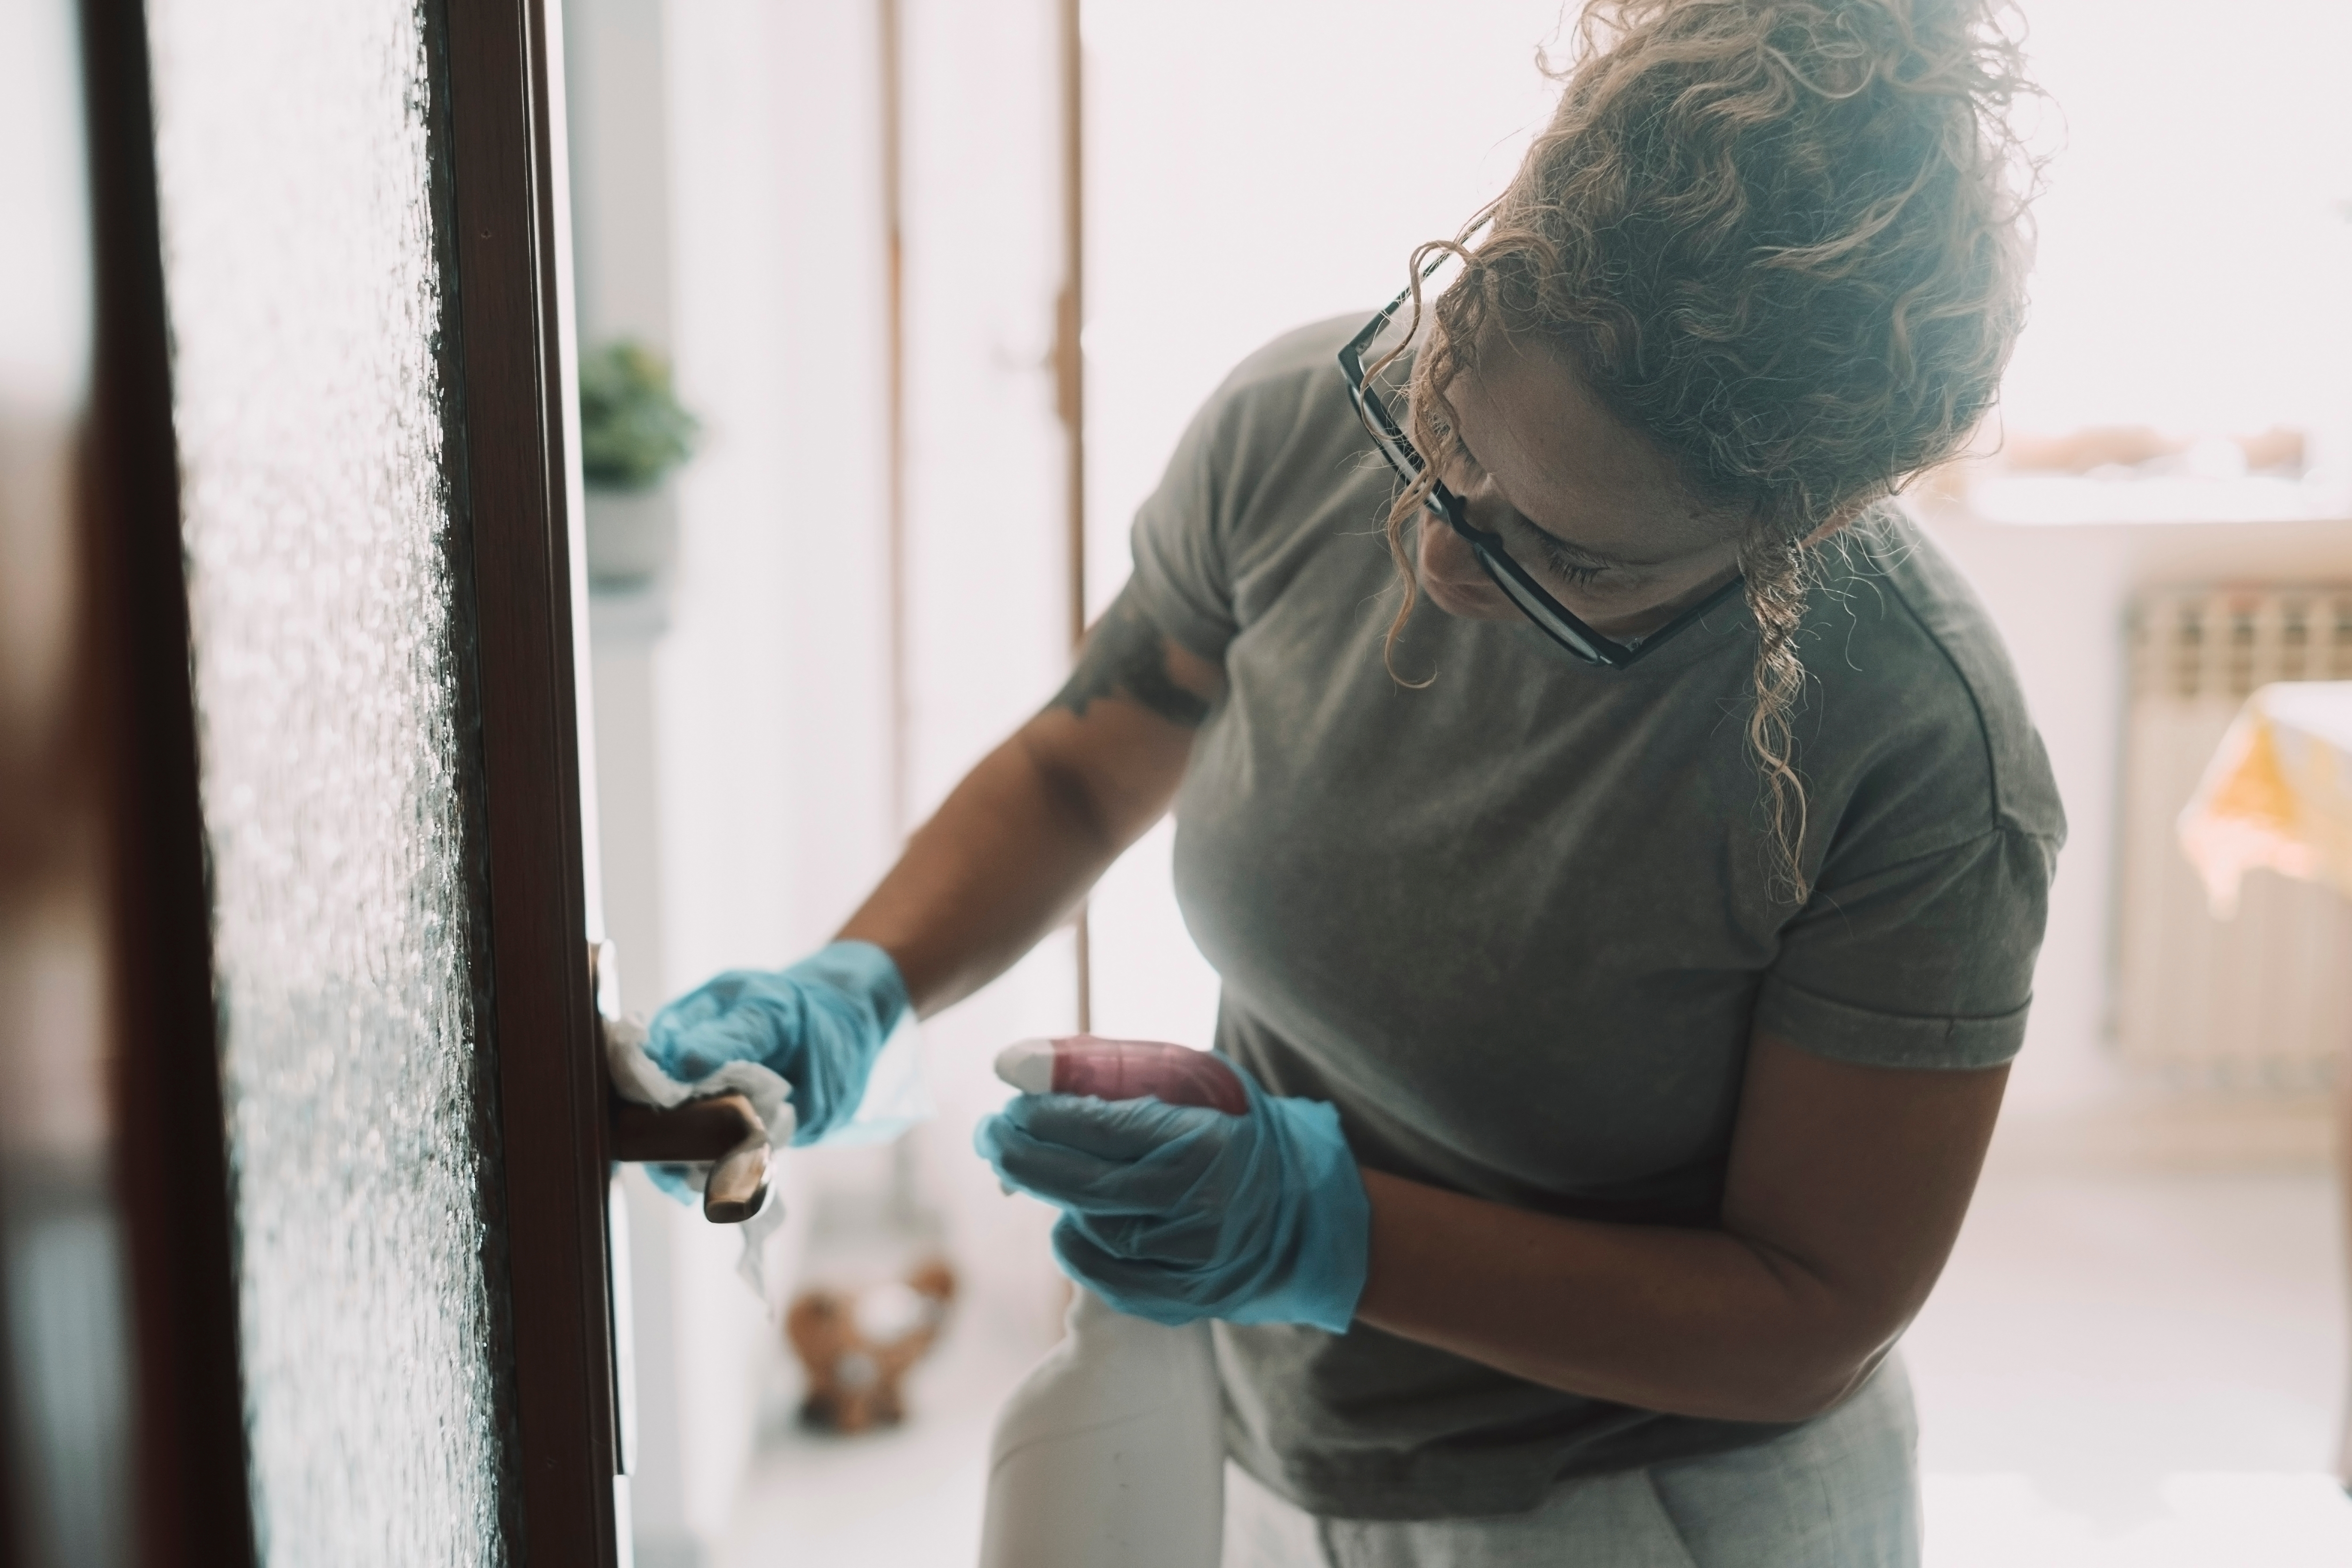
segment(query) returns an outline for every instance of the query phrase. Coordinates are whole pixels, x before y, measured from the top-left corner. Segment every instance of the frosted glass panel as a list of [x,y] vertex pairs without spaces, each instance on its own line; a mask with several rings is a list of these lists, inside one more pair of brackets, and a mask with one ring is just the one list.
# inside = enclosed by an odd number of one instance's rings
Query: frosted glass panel
[[467,869],[464,700],[453,644],[454,592],[437,344],[443,323],[431,187],[425,24],[407,0],[152,0],[159,153],[221,1011],[237,1226],[252,1492],[265,1562],[299,1568],[499,1564],[507,1458],[496,1313],[486,1279],[487,1064],[478,1043],[471,959],[479,921]]

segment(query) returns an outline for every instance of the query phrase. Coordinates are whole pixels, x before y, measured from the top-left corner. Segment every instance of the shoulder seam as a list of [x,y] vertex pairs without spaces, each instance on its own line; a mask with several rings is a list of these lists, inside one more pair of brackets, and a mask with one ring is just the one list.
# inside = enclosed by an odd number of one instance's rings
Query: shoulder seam
[[1903,585],[1891,572],[1881,575],[1882,585],[1898,601],[1920,635],[1928,641],[1969,697],[1990,784],[1990,822],[1987,831],[2004,830],[2043,838],[2014,821],[2007,807],[2006,780],[1992,741],[1982,698],[1976,682],[1951,652],[1945,640],[1927,625]]
[[1872,865],[1865,875],[1875,877],[1943,857],[1996,838],[2020,839],[2046,844],[2060,843],[2053,836],[2006,820],[1998,820],[1989,826],[1906,855],[1899,859]]
[[[1259,391],[1311,383],[1321,378],[1327,367],[1318,363],[1307,363],[1256,375],[1231,389],[1220,417],[1240,418],[1246,395]],[[1316,416],[1311,395],[1292,397],[1289,418],[1278,439],[1276,451],[1257,467],[1270,473],[1281,467],[1280,455],[1297,444],[1307,432]],[[1238,521],[1241,510],[1255,502],[1255,493],[1247,498],[1235,494],[1233,521]],[[1331,381],[1339,380],[1336,356],[1328,366]],[[1214,477],[1219,484],[1229,483],[1234,476],[1229,473]]]

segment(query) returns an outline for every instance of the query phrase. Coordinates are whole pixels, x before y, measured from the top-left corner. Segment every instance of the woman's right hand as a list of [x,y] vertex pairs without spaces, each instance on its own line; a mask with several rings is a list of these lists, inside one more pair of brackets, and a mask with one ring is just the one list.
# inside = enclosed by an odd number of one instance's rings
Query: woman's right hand
[[663,1007],[649,1024],[646,1049],[653,1061],[676,1080],[693,1084],[731,1061],[751,1061],[775,1071],[790,1087],[795,1118],[794,1144],[807,1144],[848,1121],[856,1110],[875,1058],[908,1008],[908,993],[896,962],[882,948],[864,941],[838,941],[783,971],[736,970],[723,973]]

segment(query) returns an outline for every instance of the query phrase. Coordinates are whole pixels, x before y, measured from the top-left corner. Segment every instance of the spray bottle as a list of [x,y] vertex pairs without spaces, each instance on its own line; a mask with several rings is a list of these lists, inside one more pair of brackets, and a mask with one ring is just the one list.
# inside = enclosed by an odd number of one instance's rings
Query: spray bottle
[[[1117,1312],[1081,1289],[1069,1308],[1066,1335],[1006,1402],[992,1439],[981,1568],[1218,1568],[1222,1554],[1224,1456],[1220,1391],[1206,1322],[1173,1329]],[[1238,1078],[1218,1058],[1182,1047],[1081,1037],[1016,1042],[996,1058],[999,1077],[1027,1092],[1086,1093],[1110,1100],[1146,1096],[1245,1115],[1248,1100]]]

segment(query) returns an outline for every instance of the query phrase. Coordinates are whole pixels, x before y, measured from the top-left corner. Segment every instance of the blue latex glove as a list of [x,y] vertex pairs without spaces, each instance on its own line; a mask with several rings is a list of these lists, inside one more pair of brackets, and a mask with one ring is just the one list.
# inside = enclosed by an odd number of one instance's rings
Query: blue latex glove
[[1321,1101],[1270,1096],[1236,1064],[1251,1101],[1246,1116],[1144,1100],[1113,1101],[1056,1093],[1021,1095],[979,1125],[974,1144],[1003,1181],[1064,1209],[1052,1238],[1065,1270],[1120,1311],[1172,1326],[1211,1318],[1243,1323],[1304,1323],[1336,1333],[1347,1331],[1364,1285],[1369,1248],[1370,1205],[1334,1107]]
[[773,1070],[789,1084],[795,1118],[794,1145],[810,1143],[852,1118],[863,1095],[874,1059],[909,1006],[903,978],[887,952],[870,942],[838,941],[782,972],[739,970],[725,972],[660,1009],[649,1025],[646,1051],[656,1065],[678,1081],[693,1082],[733,1060],[751,1060]]

